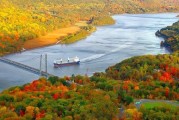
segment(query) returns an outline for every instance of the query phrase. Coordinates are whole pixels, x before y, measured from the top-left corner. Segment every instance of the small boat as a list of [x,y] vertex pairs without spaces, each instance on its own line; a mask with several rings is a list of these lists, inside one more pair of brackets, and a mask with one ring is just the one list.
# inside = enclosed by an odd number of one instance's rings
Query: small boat
[[79,65],[80,64],[80,60],[77,56],[73,58],[67,58],[69,59],[65,62],[63,62],[62,58],[55,60],[54,61],[54,66],[55,68],[60,67],[74,65]]

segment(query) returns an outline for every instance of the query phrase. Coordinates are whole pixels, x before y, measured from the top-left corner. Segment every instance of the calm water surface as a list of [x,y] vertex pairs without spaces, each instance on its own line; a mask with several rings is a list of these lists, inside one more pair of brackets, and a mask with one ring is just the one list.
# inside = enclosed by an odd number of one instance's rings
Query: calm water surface
[[[85,39],[70,45],[56,45],[32,50],[7,56],[6,58],[28,65],[37,68],[39,68],[40,55],[47,53],[48,57],[48,72],[58,76],[70,75],[75,74],[82,74],[82,75],[86,74],[91,75],[95,72],[100,72],[104,71],[107,67],[115,64],[127,58],[138,55],[155,54],[163,54],[169,52],[165,49],[160,47],[160,43],[162,39],[155,36],[155,32],[160,29],[166,26],[170,25],[179,19],[174,16],[178,15],[174,13],[163,13],[159,14],[128,14],[116,15],[112,17],[116,20],[116,25],[97,27],[97,31],[93,33]],[[38,79],[39,76],[20,69],[10,65],[5,64],[0,62],[0,91],[4,89],[8,88],[12,86],[21,85],[30,82],[35,79]],[[53,63],[54,59],[61,58],[65,60],[69,57],[74,57],[76,56],[80,57],[82,63],[78,66],[73,66],[58,68],[54,68]]]

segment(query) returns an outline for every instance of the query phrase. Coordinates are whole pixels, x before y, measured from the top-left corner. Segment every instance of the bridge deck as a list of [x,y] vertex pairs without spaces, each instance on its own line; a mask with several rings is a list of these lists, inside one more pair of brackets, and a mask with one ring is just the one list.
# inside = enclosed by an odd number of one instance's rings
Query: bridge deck
[[[25,65],[24,64],[13,61],[6,58],[0,57],[0,61],[6,63],[17,67],[25,70],[36,74],[40,75],[40,70],[29,66]],[[43,71],[41,71],[41,75],[44,76],[48,77],[49,76],[55,76],[53,75]]]

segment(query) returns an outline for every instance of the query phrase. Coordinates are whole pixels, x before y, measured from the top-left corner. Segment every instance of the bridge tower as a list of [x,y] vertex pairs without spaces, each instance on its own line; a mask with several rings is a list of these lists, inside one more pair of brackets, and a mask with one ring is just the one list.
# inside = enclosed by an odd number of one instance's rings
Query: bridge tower
[[[44,59],[45,66],[45,71],[44,72],[47,73],[47,68],[48,70],[47,65],[47,54],[43,55],[41,53],[40,58],[40,67],[39,65],[40,69],[39,68],[40,72],[39,71],[40,74],[38,75],[42,76],[42,75],[43,69],[42,71],[43,62]],[[43,60],[43,56],[45,56],[45,60],[44,58]],[[47,77],[49,76],[44,76]]]

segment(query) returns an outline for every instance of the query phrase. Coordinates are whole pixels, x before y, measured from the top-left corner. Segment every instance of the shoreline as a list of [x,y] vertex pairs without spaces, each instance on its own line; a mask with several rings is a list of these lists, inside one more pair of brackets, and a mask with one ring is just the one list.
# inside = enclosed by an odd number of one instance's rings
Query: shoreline
[[[65,39],[65,37],[69,37],[69,36],[77,34],[84,30],[84,29],[81,28],[87,26],[88,26],[90,25],[86,24],[86,21],[80,21],[83,22],[82,25],[77,25],[81,23],[79,22],[72,26],[65,28],[58,29],[51,32],[52,33],[47,33],[47,35],[38,37],[38,38],[33,39],[29,40],[24,43],[23,48],[25,48],[25,51],[41,48],[55,45],[59,44],[63,45],[64,44],[69,45],[67,44],[72,44],[83,39],[84,39],[92,33],[96,31],[96,26],[92,25],[93,28],[88,31],[86,29],[87,34],[79,39],[77,39],[70,43],[65,43],[64,37]],[[53,39],[55,39],[53,35],[52,38],[49,42],[44,44],[43,42],[42,44],[28,47],[24,47],[27,46],[31,45],[29,43],[29,42],[41,42],[40,38],[41,40],[44,37],[49,36],[49,34],[51,34],[56,31],[61,31],[59,30],[66,30],[68,31],[65,31],[67,33],[65,34],[63,33],[64,31],[61,33],[59,32],[60,36],[59,34],[57,38],[56,36],[56,40]],[[71,28],[76,28],[76,30],[74,31],[70,31],[69,29]],[[20,53],[18,52],[14,52],[16,53]],[[10,54],[14,54],[14,53],[10,53]],[[74,35],[73,37],[75,37]],[[22,50],[21,52],[23,52]],[[39,38],[39,41],[38,40]]]
[[[59,36],[59,37],[56,41],[52,40],[55,42],[50,42],[47,44],[43,45],[43,42],[41,45],[37,45],[32,47],[26,48],[25,49],[23,45],[23,48],[26,50],[16,51],[18,52],[8,53],[3,55],[0,57],[8,56],[13,54],[17,54],[22,52],[36,49],[47,47],[59,44],[63,45],[67,45],[72,44],[86,38],[87,37],[91,34],[96,31],[96,27],[103,26],[107,26],[115,24],[117,22],[112,23],[114,24],[109,24],[101,25],[97,26],[99,25],[91,25],[93,28],[92,29],[88,31],[86,29],[87,34],[85,34],[85,36],[80,37],[82,38],[77,39],[74,41],[69,43],[65,43],[65,42],[64,38],[66,37],[70,37],[68,36],[76,34],[78,33],[82,31],[83,31],[83,29],[79,27],[90,26],[86,24],[87,25],[81,25],[83,26],[77,25],[76,26],[77,22],[75,25],[71,26],[72,27],[78,27],[79,29],[80,30],[73,32],[75,33],[69,33],[65,35]],[[32,42],[37,42],[36,39],[41,39],[41,37],[45,37],[46,35],[45,36],[41,36],[37,38],[26,41],[24,44],[28,44],[26,43],[31,42],[34,41]],[[65,29],[71,28],[69,27],[65,28],[63,28],[55,30],[53,32],[58,30]],[[47,33],[47,35],[53,33],[51,32],[52,33]]]
[[76,26],[70,26],[70,27],[58,29],[46,34],[47,35],[41,36],[39,37],[34,39],[28,40],[24,43],[23,48],[25,48],[25,50],[29,50],[43,47],[48,46],[54,45],[61,42],[58,41],[61,41],[62,38],[68,36],[69,34],[73,34],[78,32],[79,30],[80,32],[80,27]]
[[[177,38],[175,38],[175,35],[177,35],[177,24],[179,23],[178,19],[179,15],[176,15],[175,18],[177,18],[177,21],[172,24],[172,25],[164,27],[165,28],[162,28],[155,32],[155,35],[158,37],[163,39],[163,41],[161,41],[160,45],[161,47],[165,47],[170,53],[174,53],[174,52],[178,51],[178,50],[177,46],[174,45],[176,44],[177,44]],[[175,43],[175,44],[173,44],[171,41],[171,40],[176,42]],[[175,34],[171,34],[171,30],[172,32],[176,32]],[[179,12],[175,12],[178,14],[179,14]],[[173,27],[176,27],[174,30]],[[170,31],[169,33],[166,31]],[[175,13],[174,11],[173,13]]]

